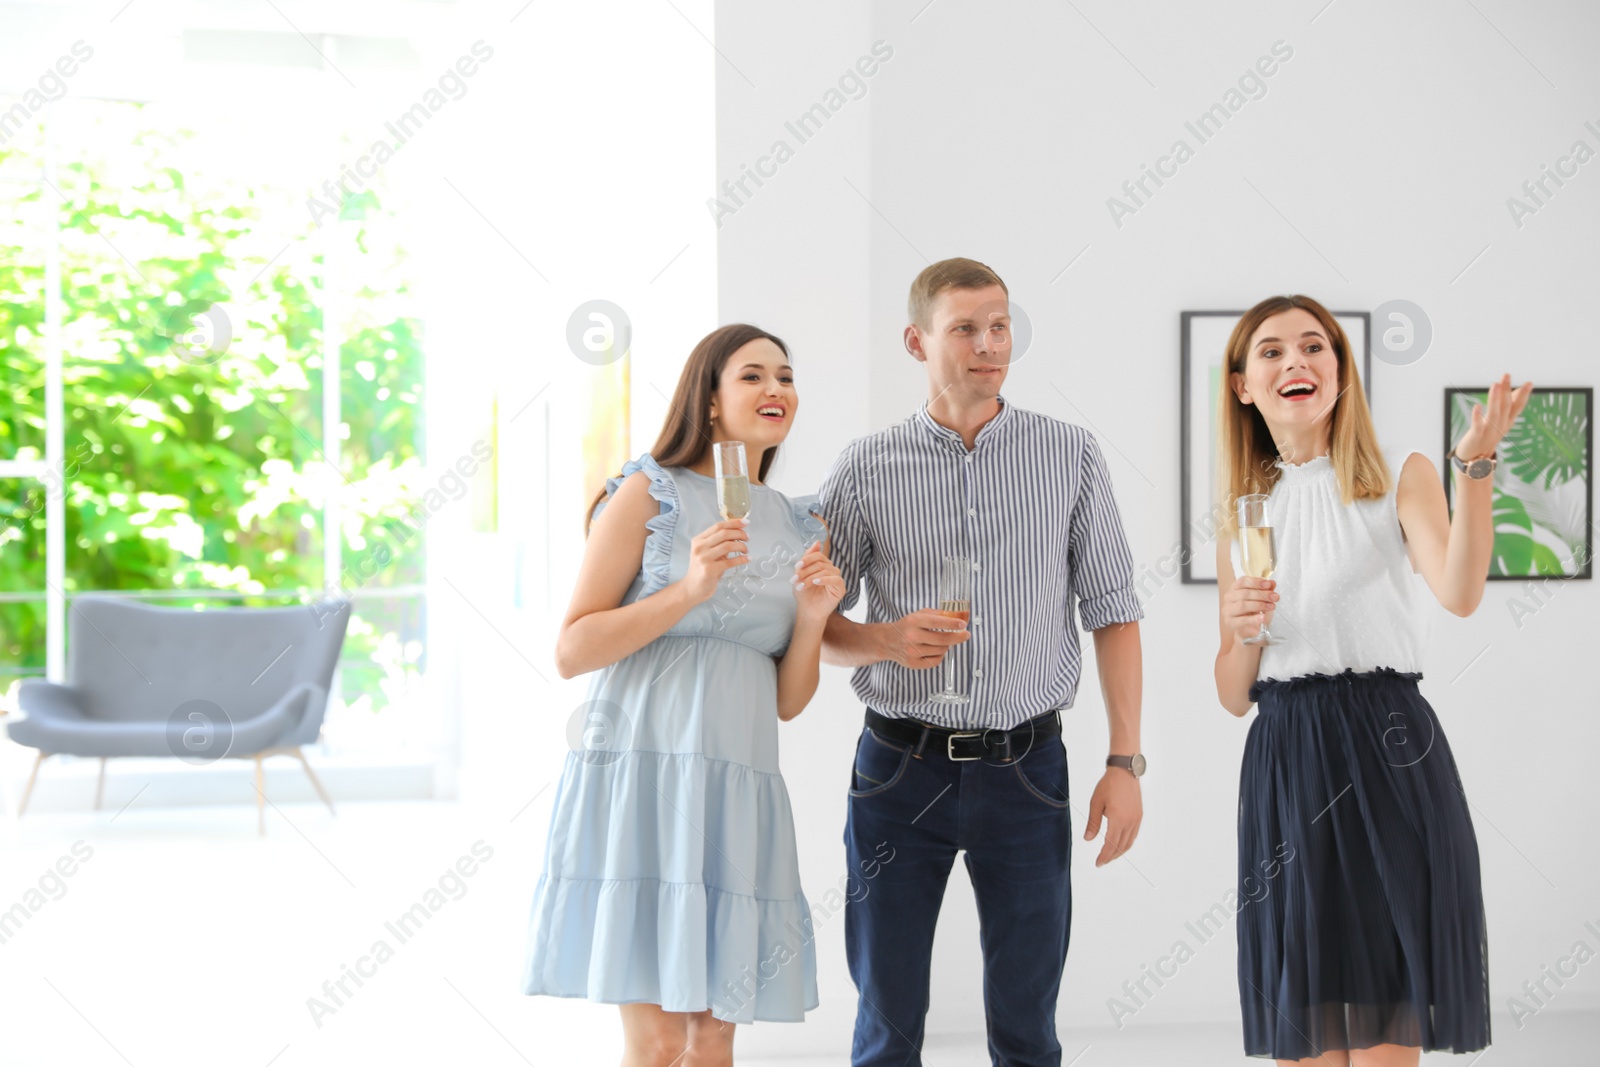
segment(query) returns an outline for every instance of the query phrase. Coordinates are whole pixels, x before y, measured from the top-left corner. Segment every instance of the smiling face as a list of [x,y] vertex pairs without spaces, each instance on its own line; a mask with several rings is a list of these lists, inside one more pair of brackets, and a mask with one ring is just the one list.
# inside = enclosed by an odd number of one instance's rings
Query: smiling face
[[720,375],[711,402],[714,441],[736,440],[744,442],[753,469],[762,451],[781,444],[792,425],[798,404],[792,369],[782,349],[768,338],[758,338],[738,348],[728,359]]
[[1257,406],[1275,440],[1290,437],[1330,415],[1340,394],[1339,358],[1320,320],[1308,311],[1294,307],[1264,320],[1250,339],[1243,372],[1230,374],[1230,384],[1242,403]]
[[905,329],[905,344],[913,356],[927,365],[932,396],[944,396],[960,407],[997,397],[1007,373],[1012,350],[1011,319],[1006,291],[997,284],[977,289],[955,288],[942,291],[932,304],[927,327],[914,323]]

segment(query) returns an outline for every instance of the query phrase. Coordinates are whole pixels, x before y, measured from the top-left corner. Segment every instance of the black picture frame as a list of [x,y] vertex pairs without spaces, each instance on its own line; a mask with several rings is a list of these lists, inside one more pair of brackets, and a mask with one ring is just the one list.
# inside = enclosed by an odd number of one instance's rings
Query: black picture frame
[[[1207,357],[1204,385],[1211,385],[1210,371],[1220,366],[1220,354],[1228,333],[1245,311],[1197,310],[1180,312],[1180,549],[1182,585],[1214,585],[1217,580],[1214,558],[1209,550],[1198,556],[1196,550],[1212,544],[1215,524],[1211,516],[1198,517],[1193,513],[1200,496],[1215,501],[1215,493],[1198,491],[1197,485],[1209,486],[1216,470],[1203,471],[1195,468],[1197,450],[1210,462],[1216,438],[1214,394],[1206,388],[1197,414],[1196,393],[1200,370],[1196,334],[1200,334],[1207,352],[1217,356],[1214,361]],[[1372,403],[1371,311],[1333,311],[1344,330],[1357,358],[1368,405]],[[1214,343],[1220,331],[1222,344]]]
[[[1574,395],[1582,397],[1585,422],[1583,431],[1584,467],[1582,475],[1583,520],[1582,565],[1574,574],[1517,574],[1495,573],[1499,555],[1493,556],[1488,581],[1540,581],[1546,579],[1570,580],[1574,579],[1591,580],[1593,575],[1594,442],[1593,438],[1594,388],[1589,386],[1535,386],[1523,418],[1527,418],[1541,396]],[[1452,425],[1457,396],[1472,396],[1477,400],[1488,393],[1488,387],[1449,386],[1444,389],[1443,431],[1444,437],[1441,453],[1441,473],[1446,493],[1447,505],[1453,513],[1454,504],[1453,493],[1456,476],[1448,456],[1463,427]],[[1516,498],[1520,509],[1526,515],[1525,501],[1514,492],[1518,484],[1528,485],[1515,475],[1517,457],[1510,437],[1518,431],[1515,426],[1498,448],[1497,466],[1493,475],[1497,505],[1502,494]],[[1499,530],[1505,518],[1497,517],[1495,538],[1498,546],[1504,537]]]

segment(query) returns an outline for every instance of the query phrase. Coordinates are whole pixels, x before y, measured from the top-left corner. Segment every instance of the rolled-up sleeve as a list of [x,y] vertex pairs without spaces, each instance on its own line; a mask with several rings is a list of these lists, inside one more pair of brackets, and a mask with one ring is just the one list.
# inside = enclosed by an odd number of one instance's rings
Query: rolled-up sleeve
[[872,561],[872,547],[863,517],[860,494],[860,484],[855,467],[858,446],[854,443],[839,454],[825,478],[818,494],[818,509],[829,525],[830,559],[838,568],[845,583],[845,593],[838,606],[840,612],[853,608],[860,596],[862,581]]
[[1078,492],[1071,518],[1068,549],[1071,588],[1077,598],[1081,628],[1089,632],[1111,624],[1138,621],[1144,615],[1133,584],[1132,561],[1104,458],[1093,435],[1083,430]]

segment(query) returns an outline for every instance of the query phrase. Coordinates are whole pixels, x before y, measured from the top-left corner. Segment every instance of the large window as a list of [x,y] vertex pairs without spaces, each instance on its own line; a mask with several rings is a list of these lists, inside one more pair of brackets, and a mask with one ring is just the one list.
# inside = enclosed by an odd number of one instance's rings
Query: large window
[[343,199],[337,217],[312,218],[307,193],[338,172],[339,129],[322,129],[310,141],[327,149],[286,159],[256,148],[203,112],[148,102],[67,99],[33,114],[20,98],[0,97],[0,519],[0,692],[24,677],[61,673],[65,622],[74,596],[108,591],[170,605],[281,605],[323,596],[348,597],[354,609],[327,735],[370,751],[383,734],[369,713],[403,715],[425,653],[424,540],[416,505],[422,493],[423,325],[407,272],[405,214],[370,188]]
[[[68,12],[37,14],[25,57],[0,41],[0,392],[0,694],[25,677],[62,673],[72,598],[97,590],[173,605],[293,603],[329,593],[350,598],[354,617],[324,735],[331,755],[407,751],[398,764],[433,763],[435,795],[452,796],[457,768],[516,762],[536,740],[525,732],[581,699],[548,662],[583,544],[582,517],[602,478],[653,440],[692,345],[716,324],[716,227],[704,201],[716,182],[710,4],[638,5],[642,29],[616,39],[607,65],[578,52],[551,55],[550,40],[594,40],[616,16],[580,5],[467,13],[453,3],[403,2],[304,8],[291,28],[273,5],[134,6],[107,27],[63,96],[45,105],[18,96],[82,29]],[[614,306],[615,360],[573,347],[572,322],[590,328],[597,301]]]

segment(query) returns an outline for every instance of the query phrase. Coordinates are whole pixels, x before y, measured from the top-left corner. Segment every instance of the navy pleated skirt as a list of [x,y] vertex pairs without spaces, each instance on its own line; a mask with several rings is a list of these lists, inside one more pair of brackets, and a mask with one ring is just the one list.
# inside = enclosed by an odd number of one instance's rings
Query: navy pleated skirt
[[1393,1044],[1460,1053],[1483,1049],[1490,1039],[1486,933],[1477,843],[1457,768],[1436,716],[1418,689],[1419,674],[1384,669],[1256,682],[1249,694],[1259,707],[1246,741],[1240,785],[1238,963],[1245,1052],[1294,1061],[1329,1051]]

